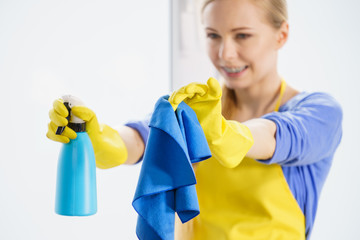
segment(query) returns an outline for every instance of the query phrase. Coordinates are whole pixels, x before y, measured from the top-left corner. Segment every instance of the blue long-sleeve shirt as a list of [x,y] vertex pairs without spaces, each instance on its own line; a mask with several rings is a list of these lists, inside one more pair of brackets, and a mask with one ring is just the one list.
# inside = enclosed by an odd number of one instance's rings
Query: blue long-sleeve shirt
[[[328,94],[319,92],[311,93],[302,92],[297,95],[281,106],[278,112],[274,112],[264,115],[262,118],[274,121],[277,127],[276,134],[276,148],[272,158],[258,161],[265,164],[281,164],[284,175],[293,194],[305,216],[306,222],[306,232],[307,238],[309,238],[313,225],[317,209],[317,205],[320,193],[330,168],[335,151],[340,142],[342,134],[342,109],[335,99]],[[148,126],[149,119],[136,122],[130,122],[126,125],[133,128],[140,133],[145,144],[149,130]]]

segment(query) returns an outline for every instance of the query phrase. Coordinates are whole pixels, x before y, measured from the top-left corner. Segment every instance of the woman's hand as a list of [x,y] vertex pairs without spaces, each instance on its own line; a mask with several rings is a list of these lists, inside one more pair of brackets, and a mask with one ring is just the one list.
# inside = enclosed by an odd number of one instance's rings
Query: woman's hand
[[170,96],[169,100],[175,111],[179,103],[180,104],[183,101],[189,105],[192,105],[198,103],[206,102],[207,104],[212,101],[220,101],[222,93],[221,87],[217,80],[213,78],[209,78],[207,84],[195,83],[191,83],[183,87],[176,91]]
[[[90,109],[84,106],[74,106],[70,109],[72,114],[86,122],[86,131],[88,134],[93,145],[97,167],[105,169],[117,166],[124,163],[127,159],[128,155],[127,149],[124,142],[119,133],[119,132],[104,124],[100,125],[94,112]],[[71,139],[75,139],[77,135],[71,128],[67,127],[68,121],[66,117],[70,114],[64,104],[62,98],[54,101],[53,107],[50,111],[49,115],[51,120],[48,127],[47,137],[52,140],[64,143],[68,143]],[[57,128],[66,126],[63,132],[59,135],[56,134]]]
[[[71,128],[67,127],[68,123],[68,119],[67,118],[69,114],[68,110],[67,109],[64,104],[62,99],[56,99],[53,103],[53,108],[50,110],[49,115],[51,121],[48,125],[48,131],[46,135],[51,140],[63,143],[68,143],[71,139],[75,139],[77,136],[75,132]],[[58,127],[63,127],[64,125],[65,127],[61,135],[56,134]]]
[[192,83],[188,85],[183,87],[176,91],[169,97],[169,101],[172,106],[176,111],[177,106],[183,101],[193,109],[197,116],[198,120],[202,127],[204,131],[206,137],[209,142],[217,141],[221,136],[222,123],[221,106],[221,97],[222,93],[220,85],[216,79],[210,78],[207,82],[207,84],[196,83]]
[[210,78],[206,84],[202,84],[192,83],[176,91],[170,96],[169,101],[175,110],[182,100],[191,107],[196,114],[201,125],[213,156],[215,158],[223,165],[230,168],[237,166],[249,150],[253,144],[253,140],[250,130],[244,125],[235,121],[229,121],[224,118],[221,113],[221,97],[222,93],[220,85],[216,79]]

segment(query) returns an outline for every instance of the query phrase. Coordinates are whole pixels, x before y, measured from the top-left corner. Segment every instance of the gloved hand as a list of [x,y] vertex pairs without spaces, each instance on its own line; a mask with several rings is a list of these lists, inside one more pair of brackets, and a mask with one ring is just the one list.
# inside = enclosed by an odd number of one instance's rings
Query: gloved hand
[[176,91],[168,98],[175,111],[179,104],[183,101],[191,107],[195,112],[202,127],[213,157],[226,167],[231,168],[236,167],[242,160],[253,144],[253,140],[252,135],[248,127],[239,122],[225,119],[221,113],[221,97],[222,93],[220,85],[216,79],[210,78],[206,84],[192,83]]
[[[71,109],[72,114],[86,122],[86,130],[92,143],[94,149],[96,164],[98,168],[106,169],[120,165],[126,161],[128,154],[125,144],[118,132],[105,124],[99,125],[97,118],[94,112],[85,106],[73,106]],[[48,125],[47,137],[52,140],[64,143],[68,143],[71,139],[75,139],[77,136],[75,132],[67,126],[68,122],[66,118],[69,114],[68,110],[63,103],[63,99],[56,99],[53,104],[53,109],[50,110],[49,114],[51,121]],[[64,130],[61,135],[56,135],[56,131],[59,126],[66,126]]]

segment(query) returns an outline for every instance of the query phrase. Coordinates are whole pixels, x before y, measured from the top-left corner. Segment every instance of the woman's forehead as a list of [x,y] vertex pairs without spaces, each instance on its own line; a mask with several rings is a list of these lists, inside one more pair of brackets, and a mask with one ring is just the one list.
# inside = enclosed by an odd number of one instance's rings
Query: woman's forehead
[[258,28],[258,26],[265,23],[265,14],[263,10],[249,0],[215,0],[207,5],[204,9],[203,14],[203,21],[204,27],[217,28],[226,28],[233,29],[242,27],[253,28]]

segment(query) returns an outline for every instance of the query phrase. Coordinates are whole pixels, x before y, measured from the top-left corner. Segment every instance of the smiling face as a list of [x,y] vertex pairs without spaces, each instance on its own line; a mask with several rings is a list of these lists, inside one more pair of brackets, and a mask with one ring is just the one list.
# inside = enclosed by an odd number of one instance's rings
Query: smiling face
[[225,83],[228,88],[233,89],[245,88],[250,86],[254,83],[277,75],[277,53],[279,48],[285,43],[287,32],[284,35],[284,29],[287,30],[287,25],[279,29],[275,29],[266,18],[265,11],[250,1],[248,0],[215,0],[206,5],[203,11],[203,23],[205,28],[207,39],[207,48],[208,54],[213,64],[225,79]]

